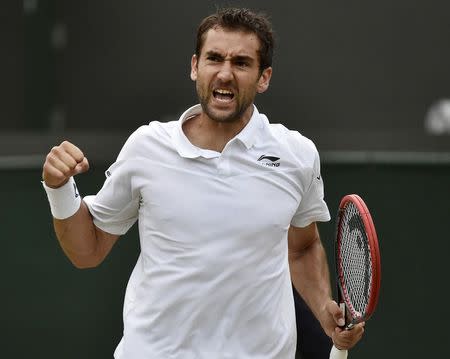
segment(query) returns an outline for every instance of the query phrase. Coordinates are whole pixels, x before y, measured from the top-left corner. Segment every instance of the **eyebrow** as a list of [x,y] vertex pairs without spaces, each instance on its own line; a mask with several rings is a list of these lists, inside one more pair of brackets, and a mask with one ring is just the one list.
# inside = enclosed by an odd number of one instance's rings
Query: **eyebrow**
[[[236,55],[231,58],[231,61],[243,61],[252,62],[256,60],[252,57],[248,55]],[[210,56],[219,57],[217,58],[224,59],[224,56],[220,53],[216,51],[212,50],[205,52],[205,56],[209,57]]]

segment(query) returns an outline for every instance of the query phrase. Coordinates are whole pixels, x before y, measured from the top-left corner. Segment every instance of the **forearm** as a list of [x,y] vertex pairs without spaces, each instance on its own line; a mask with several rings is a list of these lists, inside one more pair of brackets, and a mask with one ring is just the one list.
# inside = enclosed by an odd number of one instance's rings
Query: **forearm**
[[82,200],[81,205],[78,211],[72,216],[66,219],[58,219],[54,218],[53,222],[56,235],[59,242],[64,252],[74,265],[79,268],[92,267],[98,265],[100,258],[98,258],[98,243],[96,230],[92,218],[86,205]]
[[327,259],[323,246],[319,237],[308,246],[300,251],[289,251],[289,261],[292,281],[296,289],[308,305],[316,317],[320,320],[326,304],[331,298],[330,278]]
[[303,298],[319,321],[326,334],[332,338],[337,347],[346,349],[350,348],[360,339],[363,332],[363,325],[358,324],[352,331],[346,331],[339,328],[345,324],[343,314],[336,302],[332,300],[330,282],[330,278],[326,254],[319,237],[317,227],[314,223],[304,228],[295,227],[291,226],[289,230],[288,242],[289,246],[289,262],[291,274],[291,279],[296,289]]

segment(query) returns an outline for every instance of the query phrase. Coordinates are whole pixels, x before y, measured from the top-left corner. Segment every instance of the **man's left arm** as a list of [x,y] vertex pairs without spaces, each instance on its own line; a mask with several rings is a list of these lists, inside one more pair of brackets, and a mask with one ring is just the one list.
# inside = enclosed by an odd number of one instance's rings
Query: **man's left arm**
[[358,324],[351,330],[343,330],[338,327],[344,325],[344,318],[342,312],[337,304],[332,299],[332,293],[330,285],[330,278],[328,264],[326,254],[320,238],[316,223],[315,222],[303,228],[291,226],[288,235],[289,261],[292,282],[295,288],[305,301],[321,324],[326,334],[332,338],[336,347],[340,349],[349,349],[355,345],[362,337],[364,330],[364,323]]

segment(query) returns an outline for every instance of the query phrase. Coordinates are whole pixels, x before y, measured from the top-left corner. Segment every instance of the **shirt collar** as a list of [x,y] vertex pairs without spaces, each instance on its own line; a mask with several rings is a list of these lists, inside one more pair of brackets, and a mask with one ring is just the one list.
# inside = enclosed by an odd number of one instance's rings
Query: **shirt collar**
[[[192,117],[201,113],[202,109],[200,104],[191,107],[182,114],[173,129],[172,136],[176,148],[180,156],[187,158],[194,158],[201,157],[210,158],[219,157],[220,153],[215,151],[202,149],[192,144],[186,136],[182,128],[183,123]],[[236,139],[242,142],[248,150],[255,144],[257,134],[257,130],[262,127],[263,123],[261,120],[260,115],[255,105],[253,105],[253,113],[248,123],[232,140]]]
[[261,120],[261,116],[258,110],[254,104],[253,107],[253,113],[249,121],[245,127],[234,137],[241,141],[245,145],[248,150],[253,146],[256,141],[258,129],[259,129],[263,126],[263,122]]

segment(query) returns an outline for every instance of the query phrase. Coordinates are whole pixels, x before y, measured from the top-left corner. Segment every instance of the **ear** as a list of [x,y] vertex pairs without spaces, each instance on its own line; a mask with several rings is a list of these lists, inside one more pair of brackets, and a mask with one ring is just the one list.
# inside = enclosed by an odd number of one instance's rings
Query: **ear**
[[272,67],[267,67],[269,68],[264,69],[258,81],[257,87],[257,91],[258,93],[262,93],[264,92],[268,89],[270,81],[272,74]]
[[196,55],[194,54],[191,59],[191,69],[190,78],[194,81],[198,80],[197,79],[197,78],[198,60]]

